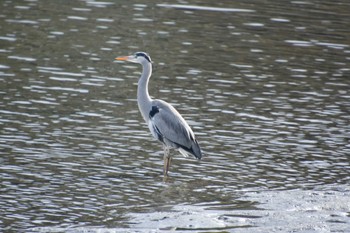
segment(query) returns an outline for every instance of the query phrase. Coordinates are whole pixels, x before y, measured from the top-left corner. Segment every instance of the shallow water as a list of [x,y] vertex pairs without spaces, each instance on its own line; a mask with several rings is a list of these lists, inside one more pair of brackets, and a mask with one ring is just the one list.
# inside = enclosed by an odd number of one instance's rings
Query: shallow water
[[[0,179],[0,227],[1,231],[26,232],[148,232],[152,231],[255,232],[287,231],[308,232],[350,232],[350,188],[349,183],[350,155],[350,88],[349,5],[346,1],[314,2],[295,1],[227,3],[199,2],[168,4],[160,1],[150,4],[126,1],[2,1],[0,11]],[[135,64],[114,62],[115,56],[132,54],[136,51],[147,51],[154,61],[154,73],[150,82],[150,95],[171,102],[182,114],[192,127],[203,150],[204,158],[200,162],[190,158],[176,157],[171,167],[169,183],[162,183],[162,148],[151,136],[138,111],[136,100],[136,87],[141,67]]]

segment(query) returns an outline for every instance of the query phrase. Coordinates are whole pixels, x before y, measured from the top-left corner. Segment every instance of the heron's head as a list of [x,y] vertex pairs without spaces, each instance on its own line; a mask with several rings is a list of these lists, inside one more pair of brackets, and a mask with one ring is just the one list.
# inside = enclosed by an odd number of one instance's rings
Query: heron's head
[[135,63],[139,63],[141,64],[145,62],[152,63],[150,56],[147,53],[143,52],[138,52],[133,55],[127,56],[123,56],[115,58],[115,60],[126,61],[132,62]]

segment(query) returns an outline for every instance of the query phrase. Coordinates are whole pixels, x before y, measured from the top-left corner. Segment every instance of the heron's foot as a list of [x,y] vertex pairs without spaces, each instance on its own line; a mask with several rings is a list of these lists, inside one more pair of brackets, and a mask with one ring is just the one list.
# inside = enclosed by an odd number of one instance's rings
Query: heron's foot
[[166,176],[164,173],[163,180],[164,184],[165,183],[169,181],[170,177],[166,174]]

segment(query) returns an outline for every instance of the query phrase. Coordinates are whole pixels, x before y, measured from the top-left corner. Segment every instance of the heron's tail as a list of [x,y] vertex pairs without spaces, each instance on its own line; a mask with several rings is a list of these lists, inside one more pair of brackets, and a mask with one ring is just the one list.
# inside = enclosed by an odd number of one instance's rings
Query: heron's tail
[[189,148],[182,146],[178,145],[180,146],[179,149],[180,153],[187,157],[190,155],[192,155],[196,158],[200,160],[202,157],[202,155],[200,147],[197,141],[198,140],[193,140],[191,144],[191,148]]

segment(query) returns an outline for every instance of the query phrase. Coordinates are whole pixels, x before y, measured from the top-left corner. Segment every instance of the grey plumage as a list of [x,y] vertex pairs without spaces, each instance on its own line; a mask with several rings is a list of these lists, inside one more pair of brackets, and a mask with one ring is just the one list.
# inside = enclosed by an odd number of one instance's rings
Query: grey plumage
[[153,136],[157,139],[162,138],[161,142],[162,141],[166,146],[174,148],[179,150],[183,155],[188,156],[190,153],[198,159],[202,157],[200,149],[198,143],[195,138],[194,134],[189,126],[176,109],[169,104],[161,100],[152,100],[152,106],[156,106],[158,110],[150,120],[148,124]]
[[143,52],[138,52],[131,56],[117,57],[116,60],[128,61],[141,64],[143,68],[142,74],[139,80],[138,84],[137,97],[139,109],[153,136],[156,139],[163,143],[164,147],[164,176],[167,176],[171,158],[169,154],[169,149],[172,148],[177,149],[185,156],[192,155],[198,159],[202,158],[201,150],[193,132],[187,123],[174,107],[164,101],[156,99],[151,99],[148,92],[148,84],[152,71],[152,63],[149,55]]

